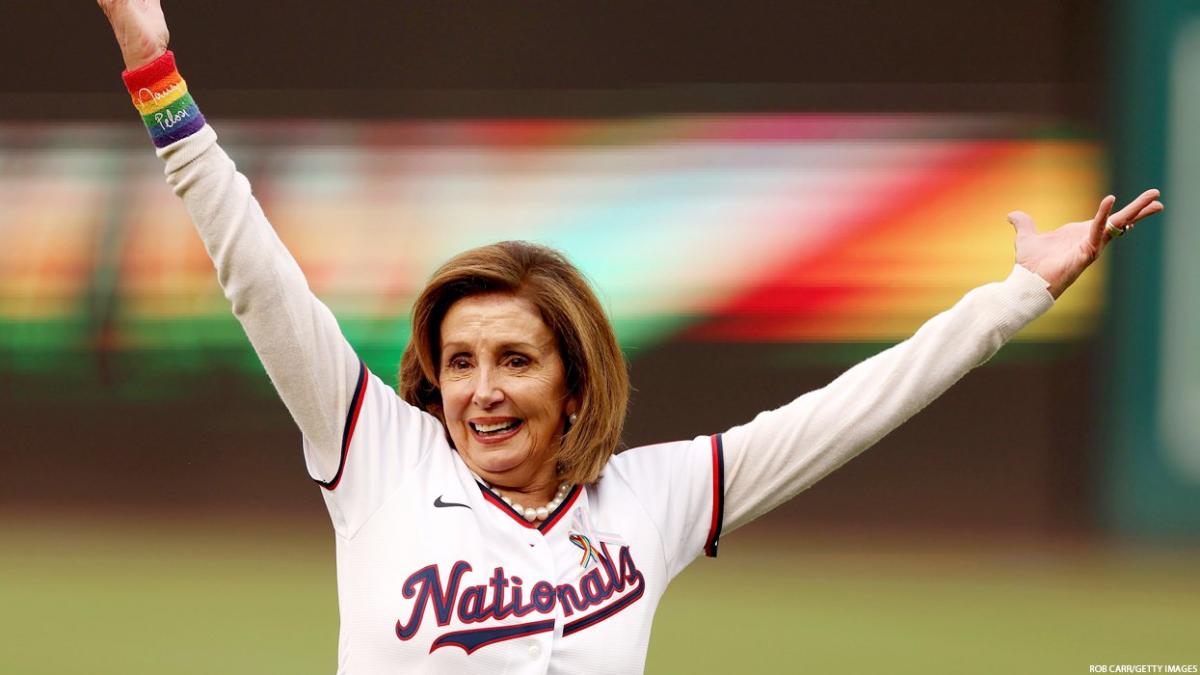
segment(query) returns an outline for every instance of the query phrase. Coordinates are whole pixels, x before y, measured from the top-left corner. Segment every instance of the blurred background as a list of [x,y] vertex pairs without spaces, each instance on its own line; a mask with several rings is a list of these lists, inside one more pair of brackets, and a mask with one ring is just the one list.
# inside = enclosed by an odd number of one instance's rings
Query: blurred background
[[[407,339],[409,306],[431,270],[458,250],[501,239],[525,238],[562,248],[595,281],[623,341],[636,389],[625,441],[630,446],[721,431],[828,381],[850,365],[902,339],[974,286],[1005,278],[1013,263],[1008,210],[1027,210],[1043,228],[1089,217],[1107,192],[1126,202],[1147,186],[1162,187],[1168,209],[1122,240],[1041,319],[906,426],[780,510],[724,538],[720,559],[699,561],[674,583],[657,616],[647,672],[1085,672],[1094,664],[1195,664],[1200,661],[1200,275],[1190,258],[1200,241],[1189,215],[1200,209],[1200,2],[1058,0],[861,2],[304,2],[164,2],[182,75],[280,233],[371,369],[389,379]],[[119,53],[95,2],[0,0],[0,278],[0,595],[0,661],[10,673],[327,673],[335,670],[337,623],[332,535],[318,490],[306,477],[297,432],[225,303],[207,258],[121,86]]]

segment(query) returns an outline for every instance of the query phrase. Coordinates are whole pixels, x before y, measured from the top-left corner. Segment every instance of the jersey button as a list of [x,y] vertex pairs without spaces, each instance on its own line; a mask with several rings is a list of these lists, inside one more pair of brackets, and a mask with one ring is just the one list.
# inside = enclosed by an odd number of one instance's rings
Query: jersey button
[[529,655],[534,658],[540,657],[541,652],[541,647],[537,644],[531,644],[528,649]]

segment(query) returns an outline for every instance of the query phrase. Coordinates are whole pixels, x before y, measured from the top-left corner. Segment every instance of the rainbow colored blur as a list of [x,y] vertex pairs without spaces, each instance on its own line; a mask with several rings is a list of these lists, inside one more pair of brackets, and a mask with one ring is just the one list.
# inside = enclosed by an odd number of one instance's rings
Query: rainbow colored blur
[[[665,340],[804,342],[887,342],[902,339],[972,286],[1003,278],[1012,264],[1012,233],[1003,216],[1016,207],[1032,213],[1044,227],[1091,216],[1103,186],[1100,145],[1046,121],[1008,116],[797,115],[697,115],[605,120],[485,120],[381,123],[298,122],[281,125],[216,122],[225,146],[249,177],[268,216],[303,267],[315,292],[333,308],[353,344],[372,358],[395,364],[406,339],[409,306],[432,268],[461,249],[501,239],[529,239],[562,248],[596,282],[625,346],[638,349]],[[180,203],[165,184],[151,146],[132,122],[127,126],[0,125],[0,353],[17,369],[59,369],[64,354],[99,351],[154,353],[167,365],[205,362],[208,354],[232,352],[245,364],[245,340],[222,296],[209,261]],[[1026,341],[1070,341],[1089,335],[1095,327],[1103,273],[1093,273],[1059,302],[1060,307],[1021,334]]]

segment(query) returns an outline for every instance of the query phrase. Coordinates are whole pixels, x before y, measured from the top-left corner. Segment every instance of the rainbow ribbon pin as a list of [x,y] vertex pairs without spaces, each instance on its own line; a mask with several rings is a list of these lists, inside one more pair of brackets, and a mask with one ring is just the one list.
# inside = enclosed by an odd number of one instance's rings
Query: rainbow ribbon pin
[[587,567],[589,563],[594,562],[599,563],[600,555],[588,538],[581,534],[573,534],[569,536],[569,541],[582,550],[582,557],[579,564],[583,567]]

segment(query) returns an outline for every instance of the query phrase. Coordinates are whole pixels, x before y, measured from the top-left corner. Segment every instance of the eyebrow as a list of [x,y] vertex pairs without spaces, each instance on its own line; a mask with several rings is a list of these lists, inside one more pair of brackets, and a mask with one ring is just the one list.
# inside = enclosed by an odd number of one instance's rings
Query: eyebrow
[[[512,351],[525,351],[540,352],[542,349],[528,342],[518,341],[500,343],[497,347],[501,353]],[[443,345],[441,350],[444,355],[447,355],[471,351],[470,347],[464,343],[456,342],[450,342]]]

